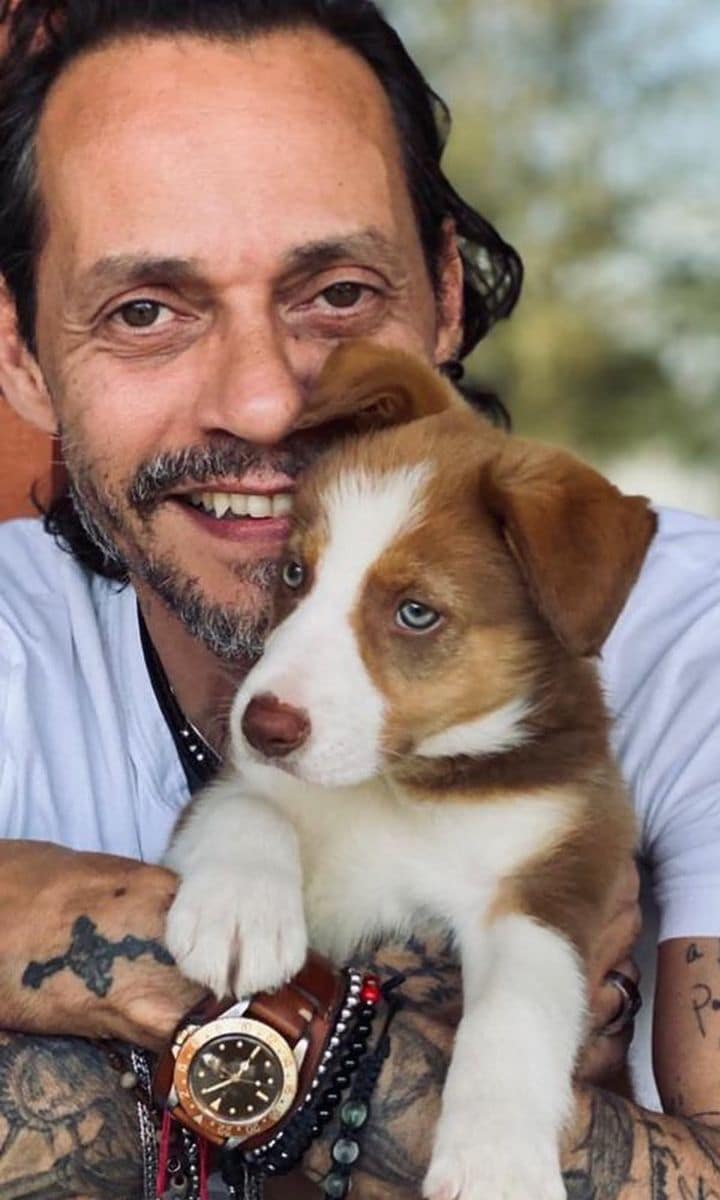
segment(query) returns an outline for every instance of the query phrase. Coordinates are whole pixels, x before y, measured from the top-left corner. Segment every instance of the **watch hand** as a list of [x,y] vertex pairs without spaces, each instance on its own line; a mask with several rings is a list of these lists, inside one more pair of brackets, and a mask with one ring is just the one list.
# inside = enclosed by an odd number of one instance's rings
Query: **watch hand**
[[218,1090],[229,1086],[236,1081],[233,1077],[229,1077],[209,1087],[202,1090],[200,1094],[205,1096]]
[[253,1060],[260,1051],[262,1046],[257,1045],[247,1059],[243,1060],[237,1072],[233,1075],[233,1079],[235,1082],[239,1082],[244,1073],[251,1065]]

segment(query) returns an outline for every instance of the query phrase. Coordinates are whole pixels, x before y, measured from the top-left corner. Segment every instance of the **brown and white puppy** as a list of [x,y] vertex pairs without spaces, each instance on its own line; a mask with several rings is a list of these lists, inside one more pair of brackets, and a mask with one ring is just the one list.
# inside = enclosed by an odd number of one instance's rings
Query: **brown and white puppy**
[[403,933],[431,915],[451,927],[463,962],[464,1010],[448,1075],[425,1194],[438,1200],[565,1200],[557,1144],[571,1099],[571,1076],[585,1021],[584,962],[617,874],[634,847],[634,821],[607,743],[608,721],[592,659],[615,621],[640,568],[655,523],[644,499],[626,497],[571,455],[506,436],[475,415],[433,371],[399,353],[356,347],[337,352],[325,373],[310,420],[359,412],[364,435],[347,439],[326,454],[301,483],[277,601],[277,622],[261,659],[238,691],[231,718],[233,771],[195,802],[167,857],[183,879],[169,918],[168,943],[183,971],[220,992],[242,994],[277,985],[302,965],[308,942],[342,962],[366,939]]

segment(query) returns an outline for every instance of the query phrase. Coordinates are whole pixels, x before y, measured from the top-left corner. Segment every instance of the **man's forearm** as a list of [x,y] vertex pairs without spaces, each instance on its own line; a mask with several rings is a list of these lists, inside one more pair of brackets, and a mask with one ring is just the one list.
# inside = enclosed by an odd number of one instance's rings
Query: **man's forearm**
[[612,1093],[589,1087],[581,1087],[576,1090],[575,1120],[567,1136],[563,1164],[569,1200],[720,1200],[720,1113],[705,1113],[693,1119],[649,1112]]
[[[404,1005],[391,1026],[391,1052],[375,1088],[371,1104],[371,1120],[364,1134],[362,1156],[353,1173],[353,1194],[360,1200],[417,1200],[428,1163],[433,1134],[440,1112],[440,1100],[461,1008],[460,976],[448,936],[436,933],[413,936],[405,945],[383,946],[373,958],[358,959],[357,965],[386,979],[401,971],[406,977],[402,990]],[[318,1183],[329,1170],[332,1131],[313,1145],[304,1163],[305,1173]]]
[[[720,1200],[720,1130],[700,1121],[649,1112],[612,1093],[586,1086],[577,1090],[576,1115],[561,1158],[568,1200]],[[358,1170],[353,1173],[353,1192],[358,1200],[416,1200],[429,1160],[433,1129],[439,1108],[439,1090],[447,1064],[443,1057],[442,1039],[413,1019],[409,1027],[405,1021],[398,1043],[396,1064],[381,1082]],[[311,1178],[319,1180],[328,1168],[326,1147],[317,1147],[312,1156]]]
[[[446,947],[415,937],[404,947],[387,948],[366,965],[385,977],[400,969],[408,976],[403,991],[408,1001],[392,1025],[392,1049],[372,1099],[372,1118],[364,1137],[362,1158],[353,1173],[353,1194],[360,1200],[417,1200],[428,1163],[460,1007],[459,975]],[[720,1114],[700,1113],[695,1120],[648,1112],[610,1092],[584,1084],[576,1086],[573,1119],[565,1134],[561,1157],[569,1200],[720,1200]],[[330,1168],[330,1136],[313,1146],[304,1166],[308,1175],[318,1182]]]
[[108,1200],[135,1200],[142,1195],[139,1128],[135,1093],[122,1089],[119,1073],[111,1064],[106,1050],[82,1039],[38,1038],[0,1033],[0,1200],[84,1198],[104,1197]]
[[[704,1114],[702,1121],[649,1112],[612,1093],[584,1085],[576,1090],[575,1116],[563,1147],[562,1164],[568,1200],[720,1200],[720,1130],[705,1122],[720,1120],[720,1114]],[[365,1141],[360,1167],[354,1174],[353,1194],[360,1200],[416,1200],[429,1160],[433,1129],[439,1109],[439,1092],[447,1065],[444,1037],[414,1016],[395,1035],[396,1044],[392,1063],[384,1074],[373,1105],[373,1119]],[[327,1147],[315,1149],[310,1176],[319,1181],[327,1167]]]

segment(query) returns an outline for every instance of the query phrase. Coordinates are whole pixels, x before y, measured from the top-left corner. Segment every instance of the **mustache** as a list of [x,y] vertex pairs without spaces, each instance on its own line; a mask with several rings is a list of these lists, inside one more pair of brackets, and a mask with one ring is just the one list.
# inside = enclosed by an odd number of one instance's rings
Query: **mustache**
[[289,438],[280,446],[272,448],[258,446],[240,439],[229,439],[225,442],[191,446],[178,451],[161,453],[145,461],[139,465],[127,490],[127,502],[139,513],[146,515],[171,493],[190,484],[196,484],[200,487],[209,481],[218,482],[225,478],[234,479],[250,470],[255,470],[259,473],[281,473],[294,479],[312,465],[333,439],[326,431],[324,436],[305,434]]

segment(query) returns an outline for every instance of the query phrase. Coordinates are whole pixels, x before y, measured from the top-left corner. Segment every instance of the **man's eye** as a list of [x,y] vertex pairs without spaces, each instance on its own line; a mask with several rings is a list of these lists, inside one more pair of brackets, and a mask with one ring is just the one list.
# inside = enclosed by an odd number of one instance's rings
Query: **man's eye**
[[328,287],[319,294],[334,308],[350,308],[356,305],[362,298],[364,293],[371,290],[365,285],[354,282],[339,282]]
[[111,315],[121,320],[124,325],[133,328],[148,328],[157,324],[161,314],[166,310],[166,306],[157,301],[142,299],[125,303]]

